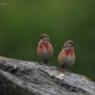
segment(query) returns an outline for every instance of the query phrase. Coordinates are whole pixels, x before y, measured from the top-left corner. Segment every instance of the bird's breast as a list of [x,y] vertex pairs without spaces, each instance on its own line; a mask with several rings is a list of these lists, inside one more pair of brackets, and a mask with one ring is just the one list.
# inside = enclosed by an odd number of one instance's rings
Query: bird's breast
[[58,59],[59,63],[63,64],[67,63],[65,64],[73,64],[75,60],[75,56],[73,48],[72,50],[70,49],[63,49],[59,54]]
[[50,42],[43,41],[39,43],[37,51],[39,55],[45,56],[46,55],[51,56],[53,52],[53,48]]
[[65,49],[63,52],[64,55],[68,56],[72,56],[74,53],[73,49]]
[[44,41],[40,43],[40,48],[44,49],[45,47],[47,50],[48,46],[48,42],[44,42]]

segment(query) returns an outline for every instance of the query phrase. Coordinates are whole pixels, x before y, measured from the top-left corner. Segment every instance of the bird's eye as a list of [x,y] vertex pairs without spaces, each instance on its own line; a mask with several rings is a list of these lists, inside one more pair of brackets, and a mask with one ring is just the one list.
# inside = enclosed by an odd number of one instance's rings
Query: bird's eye
[[40,38],[41,39],[42,39],[41,35]]
[[41,35],[40,38],[41,39],[45,38],[46,36],[45,35]]
[[44,38],[42,37],[44,36],[40,36],[40,39]]

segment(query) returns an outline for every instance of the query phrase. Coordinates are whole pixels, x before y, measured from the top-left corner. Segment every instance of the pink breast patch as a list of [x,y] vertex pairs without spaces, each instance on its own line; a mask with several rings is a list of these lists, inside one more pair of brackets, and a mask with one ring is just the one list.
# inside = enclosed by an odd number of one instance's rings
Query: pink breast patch
[[40,43],[40,48],[48,48],[48,43],[44,41]]
[[71,49],[67,49],[64,51],[64,55],[68,56],[69,55],[73,55],[73,50]]

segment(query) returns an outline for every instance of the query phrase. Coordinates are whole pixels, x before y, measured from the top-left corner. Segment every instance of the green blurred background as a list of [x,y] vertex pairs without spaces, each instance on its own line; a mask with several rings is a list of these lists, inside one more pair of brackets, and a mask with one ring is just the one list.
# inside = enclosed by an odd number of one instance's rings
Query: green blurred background
[[36,49],[39,39],[39,35],[42,33],[46,33],[50,36],[52,44],[53,44],[54,48],[54,52],[53,57],[51,61],[51,65],[58,65],[57,58],[57,56],[62,47],[64,42],[69,39],[72,39],[76,44],[76,58],[77,56],[76,64],[72,67],[72,71],[82,74],[86,75],[89,79],[95,80],[95,0],[0,0],[0,55],[3,56],[20,59],[25,60],[35,61],[39,61],[39,60],[36,54]]

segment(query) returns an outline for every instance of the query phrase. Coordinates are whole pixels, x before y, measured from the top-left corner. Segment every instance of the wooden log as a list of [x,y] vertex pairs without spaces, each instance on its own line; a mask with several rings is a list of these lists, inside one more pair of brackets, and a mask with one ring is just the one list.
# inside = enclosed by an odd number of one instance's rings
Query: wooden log
[[84,76],[79,74],[77,74],[70,72],[66,71],[62,72],[57,69],[58,68],[54,66],[50,66],[38,64],[38,62],[33,62],[25,61],[14,59],[2,57],[0,57],[0,95],[95,95],[95,83]]

